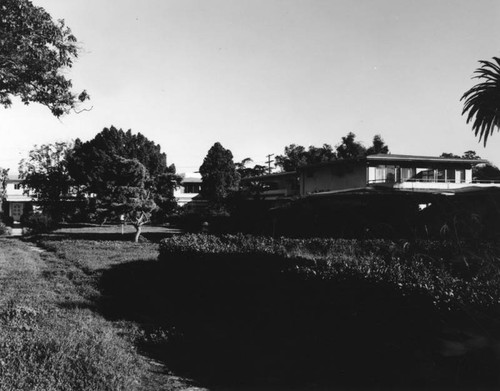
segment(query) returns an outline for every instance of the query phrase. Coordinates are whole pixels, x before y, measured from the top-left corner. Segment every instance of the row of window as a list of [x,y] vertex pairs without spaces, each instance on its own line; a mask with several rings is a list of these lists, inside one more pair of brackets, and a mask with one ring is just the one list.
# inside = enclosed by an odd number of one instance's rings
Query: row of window
[[395,182],[416,181],[429,182],[464,183],[465,181],[465,169],[447,169],[443,168],[435,169],[432,168],[428,169],[421,169],[392,166],[377,166],[375,169],[375,176],[374,181],[379,183],[388,182]]

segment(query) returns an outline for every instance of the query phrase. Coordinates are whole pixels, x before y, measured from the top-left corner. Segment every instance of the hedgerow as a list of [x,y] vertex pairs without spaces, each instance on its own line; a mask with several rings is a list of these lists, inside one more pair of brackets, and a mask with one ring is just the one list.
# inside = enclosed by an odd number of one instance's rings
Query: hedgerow
[[165,239],[160,244],[160,260],[164,262],[186,262],[194,268],[196,261],[205,263],[202,268],[218,268],[223,264],[230,265],[233,271],[241,267],[247,272],[254,262],[262,275],[278,268],[280,273],[299,275],[303,278],[335,282],[354,277],[369,282],[394,288],[400,291],[402,295],[413,294],[421,294],[429,296],[437,307],[449,309],[465,305],[488,306],[499,304],[500,275],[498,271],[498,261],[493,250],[484,254],[472,253],[465,255],[463,249],[458,249],[456,245],[434,241],[422,241],[411,244],[403,241],[397,242],[381,239],[372,240],[328,239],[319,238],[307,239],[300,239],[260,237],[247,235],[226,235],[218,236],[198,234],[188,234]]

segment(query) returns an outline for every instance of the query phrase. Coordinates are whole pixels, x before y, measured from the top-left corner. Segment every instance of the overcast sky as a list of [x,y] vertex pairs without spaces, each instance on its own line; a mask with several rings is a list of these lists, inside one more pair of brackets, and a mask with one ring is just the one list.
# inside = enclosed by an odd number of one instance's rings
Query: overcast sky
[[374,135],[380,134],[394,154],[438,155],[444,152],[462,153],[470,149],[500,165],[500,133],[495,132],[485,149],[474,136],[462,113],[461,95],[475,83],[471,78],[479,60],[500,56],[500,1],[494,0],[132,0],[33,0],[34,4],[44,7],[55,19],[64,19],[80,42],[82,50],[73,68],[68,71],[76,91],[87,90],[92,99],[84,107],[93,107],[91,111],[54,118],[48,109],[36,104],[25,106],[16,100],[10,109],[0,108],[0,165],[16,171],[18,163],[34,145],[78,138],[88,141],[104,128],[111,126],[140,133],[159,144],[180,173],[197,171],[211,145],[218,141],[232,151],[236,161],[249,157],[261,165],[268,154],[282,154],[285,146],[294,143],[306,146],[328,143],[334,146],[350,131],[368,147]]

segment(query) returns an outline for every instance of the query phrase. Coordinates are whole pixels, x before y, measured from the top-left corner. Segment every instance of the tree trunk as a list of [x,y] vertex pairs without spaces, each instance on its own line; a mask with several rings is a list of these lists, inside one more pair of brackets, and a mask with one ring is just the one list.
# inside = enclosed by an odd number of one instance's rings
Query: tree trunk
[[136,230],[136,232],[134,238],[134,242],[137,243],[141,234],[142,229],[142,225],[138,225],[134,226]]

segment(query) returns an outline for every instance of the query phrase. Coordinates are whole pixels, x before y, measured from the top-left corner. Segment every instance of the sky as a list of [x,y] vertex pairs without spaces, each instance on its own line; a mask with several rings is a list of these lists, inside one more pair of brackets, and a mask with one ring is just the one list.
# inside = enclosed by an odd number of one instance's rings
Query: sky
[[285,146],[293,143],[305,146],[337,145],[349,131],[366,146],[370,146],[374,135],[380,134],[392,153],[437,156],[444,152],[459,154],[470,150],[500,166],[500,133],[495,132],[485,147],[478,141],[462,113],[461,95],[476,83],[472,77],[480,62],[500,55],[500,3],[496,0],[140,0],[32,0],[35,5],[43,7],[56,19],[64,19],[78,40],[81,51],[73,67],[64,72],[73,82],[75,93],[85,89],[92,98],[81,107],[91,110],[55,118],[46,107],[36,104],[24,105],[16,98],[11,108],[0,108],[0,166],[16,171],[18,163],[36,145],[77,139],[90,140],[104,128],[111,126],[140,133],[160,145],[170,164],[176,164],[178,174],[197,171],[211,146],[216,142],[231,150],[236,162],[249,157],[257,164],[264,164],[269,154],[282,154]]

